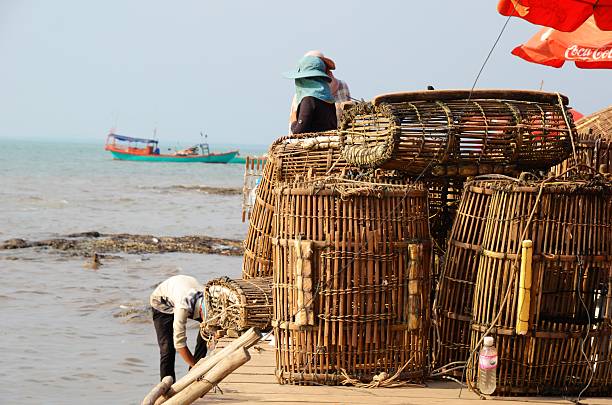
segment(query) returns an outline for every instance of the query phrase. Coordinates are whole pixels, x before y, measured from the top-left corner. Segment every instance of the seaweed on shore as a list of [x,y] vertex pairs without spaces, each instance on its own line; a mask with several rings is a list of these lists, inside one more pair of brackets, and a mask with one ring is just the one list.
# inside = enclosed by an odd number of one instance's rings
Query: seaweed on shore
[[65,252],[69,252],[76,256],[90,257],[92,252],[101,253],[125,253],[132,254],[165,253],[177,252],[184,253],[216,254],[232,256],[239,256],[243,254],[242,242],[237,240],[200,236],[160,237],[149,235],[117,234],[103,234],[94,231],[67,235],[62,237],[36,241],[31,241],[17,238],[0,242],[0,250],[34,248],[53,249]]

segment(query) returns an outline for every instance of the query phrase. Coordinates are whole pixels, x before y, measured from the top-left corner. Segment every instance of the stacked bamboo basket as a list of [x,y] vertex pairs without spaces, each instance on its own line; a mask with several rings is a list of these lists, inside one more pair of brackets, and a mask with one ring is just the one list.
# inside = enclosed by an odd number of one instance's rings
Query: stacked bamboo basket
[[391,171],[375,170],[366,174],[342,158],[338,132],[305,134],[283,137],[272,145],[254,206],[245,247],[242,277],[249,281],[270,275],[274,276],[273,291],[274,312],[272,318],[277,345],[277,375],[280,383],[301,384],[336,384],[346,379],[371,380],[375,374],[383,372],[413,381],[422,381],[427,373],[430,296],[430,244],[428,226],[427,191],[421,183],[411,185],[405,177]]
[[433,286],[437,285],[445,255],[445,249],[460,197],[463,183],[467,177],[486,174],[503,174],[516,175],[525,170],[533,171],[546,170],[570,156],[572,139],[575,134],[573,120],[567,109],[568,98],[559,94],[532,91],[498,90],[442,90],[432,91],[388,94],[379,96],[368,103],[363,103],[347,109],[340,125],[340,141],[342,145],[342,155],[348,163],[361,168],[378,168],[401,171],[404,175],[425,181],[429,191],[430,227],[434,245]]
[[[574,179],[545,182],[501,182],[487,186],[493,190],[482,240],[474,293],[471,321],[471,355],[467,375],[469,385],[475,385],[476,354],[485,333],[494,336],[499,353],[497,394],[577,394],[587,386],[590,394],[610,395],[612,391],[612,298],[609,293],[612,288],[612,185],[600,177],[592,177],[587,180]],[[521,265],[521,260],[531,260],[532,266]],[[518,281],[528,279],[524,285]]]
[[279,199],[273,252],[275,313],[273,322],[277,344],[277,377],[281,383],[313,383],[334,384],[348,377],[369,383],[379,372],[394,373],[400,371],[399,378],[420,381],[426,378],[429,323],[429,240],[427,220],[427,192],[421,186],[393,185],[382,183],[346,183],[340,182],[326,182],[318,187],[297,184],[278,190]]
[[[609,284],[610,253],[594,253],[596,249],[610,249],[601,239],[609,236],[610,207],[587,191],[592,185],[573,179],[562,185],[547,184],[533,196],[534,185],[506,179],[499,175],[546,171],[570,156],[577,134],[564,96],[547,92],[501,91],[433,91],[385,95],[347,109],[339,131],[282,137],[271,146],[250,220],[243,265],[243,278],[250,281],[272,276],[272,320],[277,346],[276,371],[279,382],[295,384],[336,384],[343,381],[368,381],[381,372],[411,381],[423,381],[433,366],[448,370],[474,356],[484,331],[497,337],[501,356],[499,394],[571,392],[581,384],[592,362],[597,364],[590,392],[606,392],[610,386],[610,305]],[[513,264],[520,253],[513,252],[528,214],[511,211],[502,219],[495,219],[504,208],[519,210],[545,203],[551,208],[565,203],[570,210],[539,211],[524,238],[535,238],[534,275],[534,300],[527,334],[518,336],[513,328],[517,283]],[[554,292],[574,301],[565,308],[549,303]],[[585,301],[592,321],[585,324],[575,297]],[[516,207],[502,204],[499,195],[513,189]],[[512,347],[530,349],[529,358],[513,358]],[[563,356],[571,359],[571,367],[552,352],[565,341]],[[581,360],[576,353],[577,344],[585,342],[588,360]],[[567,254],[568,234],[581,245]],[[508,299],[500,307],[502,287],[511,292]],[[470,181],[468,176],[490,174],[488,180]],[[584,204],[597,206],[586,218]],[[469,383],[476,381],[472,362]],[[544,372],[551,363],[555,378]],[[582,267],[582,278],[576,271],[578,261]],[[580,286],[581,292],[564,290]],[[503,307],[502,316],[491,317]],[[569,201],[558,196],[572,195]],[[433,307],[433,327],[429,329]]]

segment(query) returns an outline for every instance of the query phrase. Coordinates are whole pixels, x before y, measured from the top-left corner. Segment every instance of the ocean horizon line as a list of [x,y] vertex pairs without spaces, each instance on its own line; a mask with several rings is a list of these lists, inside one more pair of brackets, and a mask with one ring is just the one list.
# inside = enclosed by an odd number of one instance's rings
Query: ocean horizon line
[[[68,143],[72,144],[93,145],[104,145],[107,136],[102,137],[99,139],[89,137],[85,138],[65,137],[31,136],[20,137],[14,136],[7,136],[0,134],[0,142],[18,142],[35,143],[58,144],[64,144]],[[219,143],[209,140],[208,143],[213,147],[237,148],[260,149],[267,150],[270,144],[256,144],[236,142],[219,142]],[[168,146],[188,146],[200,142],[190,142],[182,140],[174,141],[168,141],[160,140],[160,144]]]

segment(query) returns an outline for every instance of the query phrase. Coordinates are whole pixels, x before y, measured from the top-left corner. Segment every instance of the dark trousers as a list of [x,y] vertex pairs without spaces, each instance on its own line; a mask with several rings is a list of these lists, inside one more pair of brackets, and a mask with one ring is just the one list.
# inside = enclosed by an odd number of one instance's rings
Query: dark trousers
[[[167,376],[171,376],[176,382],[175,369],[175,359],[176,351],[174,347],[173,336],[173,314],[165,314],[153,308],[153,322],[155,327],[160,353],[160,380]],[[198,332],[194,357],[196,362],[207,355],[207,344]]]

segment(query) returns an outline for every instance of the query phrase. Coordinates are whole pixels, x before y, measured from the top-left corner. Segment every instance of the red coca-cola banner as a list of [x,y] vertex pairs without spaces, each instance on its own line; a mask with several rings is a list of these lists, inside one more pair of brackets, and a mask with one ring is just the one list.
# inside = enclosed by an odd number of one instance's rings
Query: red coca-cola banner
[[565,59],[569,60],[594,61],[612,61],[612,47],[599,48],[595,48],[583,47],[579,45],[573,45],[569,46],[565,52]]
[[530,62],[556,67],[560,67],[567,61],[575,62],[576,66],[584,68],[612,69],[612,31],[603,31],[598,29],[592,17],[574,32],[563,32],[548,28],[543,29],[526,43],[514,49],[512,53]]

